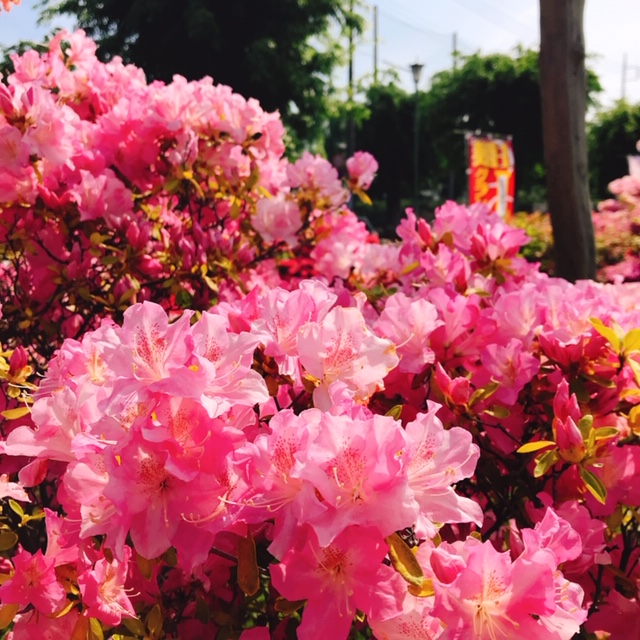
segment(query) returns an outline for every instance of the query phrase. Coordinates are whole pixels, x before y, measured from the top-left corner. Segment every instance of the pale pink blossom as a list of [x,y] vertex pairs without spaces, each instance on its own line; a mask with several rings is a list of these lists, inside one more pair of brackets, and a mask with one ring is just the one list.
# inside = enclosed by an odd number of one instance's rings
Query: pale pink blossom
[[479,449],[472,441],[471,435],[464,429],[456,427],[446,430],[436,414],[440,406],[428,400],[428,412],[418,414],[415,420],[407,424],[405,431],[407,444],[402,457],[410,487],[413,491],[420,510],[416,525],[416,533],[422,537],[432,538],[436,535],[438,526],[451,522],[472,522],[480,526],[483,519],[482,510],[479,504],[472,499],[458,495],[452,485],[461,480],[473,475],[480,453]]
[[7,473],[0,475],[0,499],[7,498],[12,498],[20,501],[27,502],[31,501],[27,493],[19,483],[9,481]]
[[279,194],[272,198],[264,198],[258,201],[256,208],[256,213],[252,221],[254,227],[262,237],[265,242],[283,241],[293,247],[297,242],[296,234],[300,229],[302,225],[301,213],[296,203],[286,198],[286,194]]
[[126,552],[122,560],[101,558],[94,563],[93,567],[85,571],[78,576],[78,582],[82,596],[83,605],[87,607],[88,615],[95,618],[108,625],[118,625],[123,617],[130,618],[137,617],[125,589],[125,584],[127,576],[127,568],[131,553],[130,547],[126,547]]
[[40,549],[34,555],[21,548],[11,559],[14,567],[14,574],[0,585],[0,603],[5,604],[15,604],[25,607],[31,603],[40,613],[49,614],[57,612],[63,607],[66,599],[66,593],[61,583],[57,580],[55,572],[55,559],[45,557]]
[[337,380],[346,383],[356,401],[364,402],[377,390],[383,388],[385,375],[396,366],[399,360],[392,342],[375,336],[367,327],[362,314],[355,308],[336,307],[330,311],[321,323],[311,322],[301,328],[298,334],[298,345],[300,361],[307,373],[316,385],[314,396],[315,405],[322,409],[328,409],[330,405],[328,387]]
[[331,637],[339,640],[347,638],[357,609],[367,614],[375,613],[377,618],[384,620],[391,617],[401,611],[403,594],[406,590],[400,576],[382,562],[388,550],[376,530],[363,527],[348,527],[329,545],[322,548],[311,531],[305,541],[301,536],[299,544],[282,558],[280,563],[271,565],[270,571],[273,584],[280,594],[291,601],[307,599],[298,633],[299,640],[316,640],[319,629],[331,630]]
[[370,186],[378,169],[379,164],[369,152],[358,151],[346,161],[346,165],[349,176],[350,185],[353,190],[367,190]]

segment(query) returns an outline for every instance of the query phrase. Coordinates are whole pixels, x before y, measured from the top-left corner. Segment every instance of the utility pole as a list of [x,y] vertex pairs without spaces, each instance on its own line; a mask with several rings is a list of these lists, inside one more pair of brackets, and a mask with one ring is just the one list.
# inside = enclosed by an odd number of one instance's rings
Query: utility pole
[[455,31],[452,35],[452,52],[453,68],[454,72],[457,68],[457,59],[458,55],[457,44],[457,34]]
[[373,84],[377,86],[378,80],[378,6],[374,4],[373,11],[373,28],[374,32],[373,43],[373,55],[374,65]]
[[[621,97],[623,101],[626,100],[626,86],[630,81],[634,81],[640,79],[640,66],[634,65],[629,65],[626,52],[623,56],[622,75],[622,86]],[[628,73],[632,71],[632,74]]]
[[353,156],[355,149],[355,123],[353,115],[354,91],[354,44],[353,21],[353,16],[354,0],[350,0],[349,11],[349,33],[348,54],[349,58],[348,77],[348,101],[347,150],[347,157]]
[[419,96],[418,87],[422,70],[424,65],[417,62],[411,65],[411,69],[414,81],[415,88],[414,125],[414,165],[413,169],[414,175],[414,209],[417,216],[418,214],[419,177]]

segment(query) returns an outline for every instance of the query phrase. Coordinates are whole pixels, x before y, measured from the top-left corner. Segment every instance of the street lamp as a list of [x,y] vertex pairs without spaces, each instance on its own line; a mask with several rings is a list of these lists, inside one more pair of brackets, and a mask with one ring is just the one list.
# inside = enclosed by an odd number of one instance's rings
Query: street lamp
[[418,87],[421,75],[424,65],[417,62],[411,65],[411,70],[415,87],[415,102],[414,125],[414,164],[413,168],[414,174],[414,207],[417,215],[418,203],[418,185],[419,181],[418,176],[419,137],[419,110]]

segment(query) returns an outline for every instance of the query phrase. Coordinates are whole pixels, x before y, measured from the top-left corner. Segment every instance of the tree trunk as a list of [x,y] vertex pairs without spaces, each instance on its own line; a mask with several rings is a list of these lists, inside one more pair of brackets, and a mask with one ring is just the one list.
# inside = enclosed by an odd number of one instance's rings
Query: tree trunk
[[556,275],[573,282],[579,279],[595,279],[595,246],[588,183],[588,167],[585,120],[586,116],[586,81],[583,19],[585,0],[540,0],[540,22],[541,32],[540,55],[540,78],[542,107],[544,154],[547,176],[548,200],[553,230],[556,261]]

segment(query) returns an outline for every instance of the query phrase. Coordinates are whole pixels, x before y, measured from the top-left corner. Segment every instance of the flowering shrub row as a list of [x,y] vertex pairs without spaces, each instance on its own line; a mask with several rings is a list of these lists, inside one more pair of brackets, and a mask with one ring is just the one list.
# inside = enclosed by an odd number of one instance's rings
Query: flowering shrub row
[[[640,229],[640,178],[632,176],[626,176],[612,182],[609,187],[616,198],[600,202],[592,217],[596,244],[597,273],[599,280],[604,282],[623,281],[634,282],[640,280],[640,242],[638,233]],[[515,226],[525,230],[532,240],[523,250],[523,254],[530,260],[540,262],[544,270],[553,270],[553,240],[549,215],[538,212],[531,214],[517,213],[513,221]]]
[[[189,83],[177,76],[171,84],[146,83],[143,72],[116,59],[104,65],[95,58],[95,45],[80,32],[70,35],[60,31],[42,57],[33,50],[13,58],[15,71],[0,88],[0,207],[0,258],[3,268],[0,292],[3,305],[0,339],[4,345],[21,344],[48,358],[64,337],[78,337],[98,324],[101,316],[120,318],[129,304],[152,298],[170,312],[188,308],[203,310],[218,300],[246,295],[259,271],[271,272],[272,285],[281,282],[278,273],[298,268],[313,276],[315,263],[329,276],[348,276],[345,261],[352,252],[363,254],[367,230],[344,206],[350,195],[328,160],[306,154],[293,165],[283,159],[283,127],[277,114],[266,114],[255,100],[247,100],[209,79]],[[370,182],[378,164],[367,154],[359,154],[348,162],[350,188],[359,194]],[[290,264],[296,256],[307,261]]]
[[604,279],[611,281],[617,278],[632,281],[640,281],[640,176],[626,176],[609,183],[609,190],[615,195],[615,199],[606,200],[598,204],[599,215],[594,215],[594,223],[598,253],[603,256],[603,264],[601,272]]
[[[444,204],[431,226],[408,210],[395,243],[379,243],[346,207],[350,190],[364,197],[376,164],[367,153],[353,156],[345,185],[326,161],[308,154],[293,164],[283,160],[279,118],[210,81],[147,85],[139,69],[96,62],[92,44],[78,33],[54,39],[48,54],[18,56],[0,102],[0,153],[13,159],[1,173],[4,349],[0,363],[7,405],[0,449],[0,626],[11,640],[31,638],[319,638],[482,640],[521,637],[568,640],[578,633],[626,639],[639,612],[638,587],[640,482],[640,316],[637,284],[576,283],[551,278],[517,255],[527,236],[482,208]],[[35,387],[33,369],[47,359],[46,374]]]

